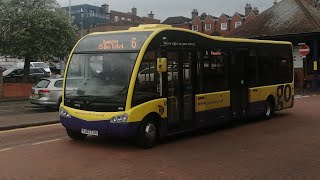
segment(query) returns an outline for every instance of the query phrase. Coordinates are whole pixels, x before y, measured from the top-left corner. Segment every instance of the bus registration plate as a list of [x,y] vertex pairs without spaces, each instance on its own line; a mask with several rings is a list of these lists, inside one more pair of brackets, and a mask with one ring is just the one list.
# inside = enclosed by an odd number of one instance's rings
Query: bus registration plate
[[96,136],[98,136],[98,132],[99,131],[95,130],[81,129],[81,133],[84,134]]

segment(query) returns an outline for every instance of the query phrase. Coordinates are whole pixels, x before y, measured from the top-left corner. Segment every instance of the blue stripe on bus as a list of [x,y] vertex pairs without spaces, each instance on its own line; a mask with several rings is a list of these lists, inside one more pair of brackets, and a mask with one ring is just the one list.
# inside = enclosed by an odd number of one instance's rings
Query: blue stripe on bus
[[[196,120],[198,124],[198,127],[204,127],[211,126],[226,122],[231,121],[233,117],[229,106],[225,108],[222,108],[210,110],[199,112],[196,113]],[[248,110],[247,115],[250,117],[256,117],[262,115],[263,115],[264,111],[265,111],[266,101],[257,101],[259,102],[255,102],[248,104]]]
[[248,113],[249,117],[255,117],[263,114],[265,110],[266,105],[266,101],[256,101],[258,102],[253,102],[249,104],[249,109]]
[[230,107],[225,107],[227,108],[222,108],[209,110],[196,113],[196,120],[200,128],[201,127],[205,127],[215,125],[231,120],[230,113]]
[[109,120],[103,121],[86,121],[73,117],[70,118],[60,117],[60,120],[63,126],[69,129],[77,131],[81,131],[82,128],[90,130],[97,130],[99,133],[99,135],[113,137],[134,137],[136,134],[139,126],[139,122],[133,123],[119,123],[115,124],[111,123],[110,122]]

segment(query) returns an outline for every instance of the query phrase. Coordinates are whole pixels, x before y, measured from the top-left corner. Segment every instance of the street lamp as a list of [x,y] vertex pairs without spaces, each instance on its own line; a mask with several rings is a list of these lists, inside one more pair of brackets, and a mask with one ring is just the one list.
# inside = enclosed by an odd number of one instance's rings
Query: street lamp
[[69,0],[69,16],[71,19],[71,0]]
[[80,9],[81,17],[81,23],[80,21],[81,27],[81,37],[83,37],[83,8]]

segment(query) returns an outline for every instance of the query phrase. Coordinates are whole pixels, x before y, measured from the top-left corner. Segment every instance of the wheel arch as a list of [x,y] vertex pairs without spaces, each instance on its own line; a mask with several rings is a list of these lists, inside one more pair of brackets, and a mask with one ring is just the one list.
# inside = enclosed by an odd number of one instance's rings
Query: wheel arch
[[162,119],[160,115],[159,114],[155,112],[152,112],[148,114],[143,118],[142,122],[143,121],[148,120],[152,119],[151,120],[155,121],[156,125],[157,125],[159,129],[160,127],[160,120]]
[[276,108],[276,101],[274,96],[273,95],[269,95],[266,100],[267,101],[269,101],[273,107],[274,109],[275,110],[276,110],[275,106]]

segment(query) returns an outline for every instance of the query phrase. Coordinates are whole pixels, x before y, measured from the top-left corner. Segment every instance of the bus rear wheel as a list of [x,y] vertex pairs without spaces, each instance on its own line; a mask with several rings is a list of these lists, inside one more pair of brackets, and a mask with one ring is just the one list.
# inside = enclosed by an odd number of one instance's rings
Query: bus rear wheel
[[68,129],[66,129],[66,131],[69,137],[74,140],[77,141],[81,141],[85,139],[87,135],[83,134],[79,132]]
[[270,99],[269,98],[266,102],[264,114],[264,119],[268,120],[272,118],[274,116],[275,108],[274,102]]
[[143,148],[152,148],[155,144],[157,138],[158,132],[158,127],[154,120],[149,119],[145,119],[140,126],[136,139],[136,141],[137,145]]

